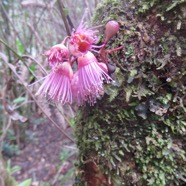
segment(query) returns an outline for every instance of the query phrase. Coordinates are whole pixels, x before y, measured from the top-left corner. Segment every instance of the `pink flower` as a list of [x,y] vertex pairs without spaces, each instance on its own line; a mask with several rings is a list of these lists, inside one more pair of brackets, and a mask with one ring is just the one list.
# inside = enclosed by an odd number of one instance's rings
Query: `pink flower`
[[71,66],[69,62],[64,62],[61,64],[59,64],[54,67],[51,72],[46,78],[36,94],[37,95],[43,95],[46,97],[50,97],[48,98],[54,101],[59,102],[60,102],[63,104],[70,103],[71,105],[72,101],[71,80],[73,76],[73,72]]
[[78,85],[78,81],[79,77],[78,76],[78,72],[76,72],[73,77],[72,81],[71,82],[72,91],[73,101],[78,104],[78,106],[82,105],[84,102],[84,101],[80,95],[79,94]]
[[69,41],[69,50],[71,54],[77,57],[87,53],[93,46],[97,41],[96,33],[99,31],[88,28],[87,27],[82,21],[78,27],[77,30],[74,30],[71,37]]
[[44,53],[44,56],[45,54],[48,58],[48,61],[50,66],[54,66],[57,65],[57,64],[68,60],[69,56],[68,48],[65,45],[61,44],[56,44],[58,45],[54,45],[51,49]]
[[78,70],[76,76],[75,75],[76,80],[74,80],[75,84],[71,86],[76,86],[76,94],[75,99],[79,106],[80,105],[82,105],[86,100],[90,105],[94,105],[96,102],[96,98],[99,97],[104,94],[103,84],[103,80],[106,80],[106,82],[110,82],[112,80],[108,75],[108,74],[101,69],[98,64],[98,62],[96,58],[91,52],[88,52],[84,55],[79,57],[78,60]]

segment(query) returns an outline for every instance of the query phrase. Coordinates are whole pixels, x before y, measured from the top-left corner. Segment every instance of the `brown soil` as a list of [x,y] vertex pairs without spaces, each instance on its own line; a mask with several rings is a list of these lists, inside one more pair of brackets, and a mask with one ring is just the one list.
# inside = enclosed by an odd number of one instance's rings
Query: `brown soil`
[[[13,157],[11,161],[13,165],[12,166],[18,165],[21,169],[20,171],[15,173],[14,176],[18,182],[24,181],[29,178],[32,178],[32,186],[69,186],[73,184],[74,178],[74,172],[73,170],[74,166],[74,162],[76,155],[76,149],[73,143],[68,140],[61,132],[48,122],[38,125],[30,124],[30,129],[34,136],[32,141],[28,143],[24,144],[26,146],[21,151],[20,155]],[[69,128],[66,129],[67,134],[72,134],[72,130]],[[64,156],[65,156],[63,160],[60,160],[60,154],[64,152]],[[70,170],[72,174],[69,178],[66,177]]]

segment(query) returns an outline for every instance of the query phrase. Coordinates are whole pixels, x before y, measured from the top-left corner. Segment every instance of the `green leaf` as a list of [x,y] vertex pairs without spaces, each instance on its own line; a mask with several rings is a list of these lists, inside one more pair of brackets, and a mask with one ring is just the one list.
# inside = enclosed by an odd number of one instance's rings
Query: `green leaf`
[[168,7],[166,10],[167,12],[171,10],[180,4],[185,2],[185,0],[175,0],[177,1],[173,1],[173,3],[169,6]]
[[181,28],[182,22],[179,20],[177,24],[177,30],[180,30]]
[[24,97],[19,97],[13,100],[14,105],[15,104],[18,104],[26,100],[26,98]]
[[21,167],[19,166],[13,166],[11,169],[11,174],[13,174],[21,170]]
[[30,67],[29,67],[32,72],[35,72],[36,68],[36,64],[31,64]]
[[69,118],[69,121],[68,119],[70,126],[70,127],[75,128],[75,124],[76,122],[75,118]]
[[169,150],[172,146],[172,141],[173,140],[169,139],[167,145],[167,147]]
[[16,44],[18,51],[19,56],[20,55],[23,55],[25,52],[25,50],[22,43],[21,43],[19,39],[16,39]]
[[66,17],[69,13],[69,10],[67,8],[63,8],[63,10]]
[[132,69],[130,72],[130,76],[135,77],[133,76],[137,75],[138,71],[136,69]]
[[118,154],[113,154],[113,155],[115,158],[116,159],[120,162],[122,162],[121,158],[118,156],[116,155]]
[[18,186],[30,186],[32,181],[32,179],[28,179],[18,184]]
[[8,160],[7,163],[7,168],[6,169],[9,175],[11,174],[11,160]]
[[180,46],[177,46],[176,52],[177,56],[181,57],[182,53],[182,50]]
[[[33,74],[35,72],[36,68],[36,64],[31,64],[29,68],[29,69]],[[30,77],[29,77],[30,82],[31,81],[35,78],[32,74]]]
[[131,88],[127,88],[125,89],[126,93],[126,102],[129,102],[132,92],[132,89]]

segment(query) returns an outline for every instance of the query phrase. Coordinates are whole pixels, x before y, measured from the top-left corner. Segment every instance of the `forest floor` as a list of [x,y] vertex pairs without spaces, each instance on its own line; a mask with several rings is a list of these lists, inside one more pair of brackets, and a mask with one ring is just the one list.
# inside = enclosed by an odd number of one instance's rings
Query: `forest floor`
[[[29,131],[34,135],[32,140],[25,143],[19,155],[11,158],[12,166],[19,166],[20,170],[13,175],[18,182],[21,182],[27,179],[32,178],[32,186],[69,186],[73,185],[75,174],[75,169],[74,165],[77,153],[77,150],[74,144],[67,139],[62,133],[47,121],[46,121],[41,124],[29,124]],[[67,128],[66,133],[72,136],[73,132],[71,128]]]

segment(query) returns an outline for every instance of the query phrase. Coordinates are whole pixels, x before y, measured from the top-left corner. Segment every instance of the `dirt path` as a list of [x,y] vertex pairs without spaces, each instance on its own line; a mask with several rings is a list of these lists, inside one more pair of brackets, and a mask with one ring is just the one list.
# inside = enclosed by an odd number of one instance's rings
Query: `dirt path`
[[[33,132],[34,136],[33,140],[29,143],[26,144],[24,149],[22,150],[20,155],[15,157],[11,160],[13,165],[20,166],[21,170],[14,175],[17,181],[20,182],[28,178],[32,178],[32,186],[69,186],[73,184],[74,176],[73,165],[76,155],[76,149],[72,143],[66,138],[53,126],[49,123],[45,122],[46,123],[40,124],[36,127],[31,125],[30,130]],[[69,134],[73,133],[70,128],[65,131]],[[60,184],[59,182],[60,179]]]

